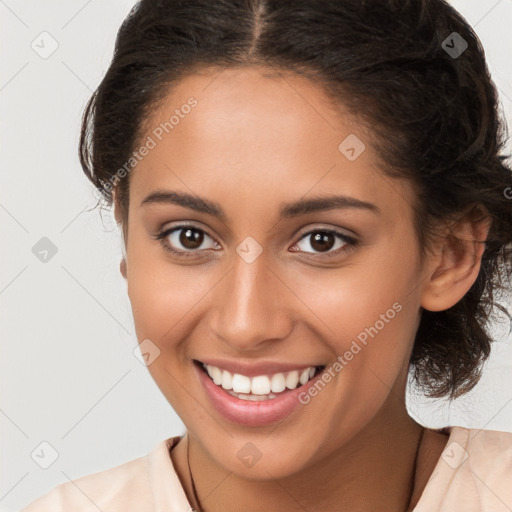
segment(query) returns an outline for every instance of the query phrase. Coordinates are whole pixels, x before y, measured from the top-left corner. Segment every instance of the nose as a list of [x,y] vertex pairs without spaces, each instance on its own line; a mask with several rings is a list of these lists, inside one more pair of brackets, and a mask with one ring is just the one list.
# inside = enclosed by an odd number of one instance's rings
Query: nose
[[264,351],[268,343],[273,343],[288,336],[293,326],[291,313],[288,309],[291,299],[291,293],[279,278],[276,271],[270,268],[262,255],[250,264],[242,258],[235,254],[233,265],[231,269],[216,289],[212,298],[213,302],[213,312],[210,317],[211,328],[216,336],[230,347],[234,352],[247,352]]

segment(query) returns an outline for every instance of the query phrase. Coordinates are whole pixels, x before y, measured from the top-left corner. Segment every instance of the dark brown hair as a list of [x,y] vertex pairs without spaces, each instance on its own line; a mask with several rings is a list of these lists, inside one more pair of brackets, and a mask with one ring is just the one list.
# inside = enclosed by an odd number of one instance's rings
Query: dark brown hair
[[306,75],[328,90],[331,98],[365,120],[376,139],[376,144],[389,176],[408,178],[417,190],[414,221],[422,256],[434,238],[438,222],[453,219],[470,209],[483,212],[493,219],[478,277],[466,295],[452,307],[442,312],[423,311],[410,362],[416,380],[430,397],[456,397],[472,389],[480,378],[482,365],[490,353],[491,339],[488,328],[495,307],[507,312],[494,300],[498,290],[504,290],[512,275],[512,174],[502,153],[505,140],[505,124],[501,117],[496,88],[491,80],[480,41],[465,19],[443,0],[142,0],[136,4],[118,31],[113,59],[103,80],[87,104],[83,119],[79,152],[82,168],[108,205],[112,205],[112,183],[126,220],[128,208],[129,176],[118,180],[116,174],[133,152],[148,117],[171,90],[172,84],[198,69],[211,66],[229,67],[262,65]]

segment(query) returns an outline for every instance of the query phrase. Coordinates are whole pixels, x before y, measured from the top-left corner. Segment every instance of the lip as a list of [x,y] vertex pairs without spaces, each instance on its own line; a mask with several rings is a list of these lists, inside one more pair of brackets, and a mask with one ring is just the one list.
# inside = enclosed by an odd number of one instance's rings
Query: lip
[[226,419],[234,423],[245,426],[252,427],[264,426],[276,422],[284,420],[287,417],[298,407],[302,405],[298,398],[300,394],[307,391],[309,387],[313,385],[323,372],[319,372],[310,380],[305,384],[293,390],[284,391],[274,399],[259,401],[242,400],[229,394],[226,390],[214,383],[200,366],[201,363],[194,363],[195,371],[197,372],[198,378],[209,400],[217,411]]
[[316,367],[321,365],[309,365],[301,363],[281,363],[270,361],[259,361],[254,363],[239,361],[216,359],[201,359],[201,361],[197,360],[199,363],[203,363],[206,365],[211,365],[227,371],[233,374],[239,374],[251,377],[263,375],[271,375],[277,373],[284,373],[296,370],[300,371],[310,367]]

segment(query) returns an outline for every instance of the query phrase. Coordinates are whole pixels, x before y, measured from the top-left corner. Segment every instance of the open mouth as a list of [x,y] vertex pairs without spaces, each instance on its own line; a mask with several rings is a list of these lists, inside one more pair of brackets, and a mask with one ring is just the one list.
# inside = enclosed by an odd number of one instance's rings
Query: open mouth
[[294,390],[303,386],[325,369],[325,365],[313,366],[285,372],[281,372],[265,375],[259,375],[251,377],[236,373],[232,373],[224,369],[211,365],[205,364],[195,359],[194,362],[203,373],[205,373],[214,384],[223,389],[230,395],[242,400],[253,401],[262,401],[275,399],[289,391]]

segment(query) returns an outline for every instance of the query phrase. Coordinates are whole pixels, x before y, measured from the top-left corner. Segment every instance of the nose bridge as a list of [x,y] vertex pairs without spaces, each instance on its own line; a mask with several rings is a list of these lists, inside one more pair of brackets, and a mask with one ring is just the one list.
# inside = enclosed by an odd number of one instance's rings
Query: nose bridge
[[238,349],[250,350],[259,348],[262,342],[286,337],[291,328],[291,321],[290,316],[286,314],[286,307],[284,303],[278,303],[276,292],[278,281],[268,267],[264,257],[260,256],[253,261],[245,259],[237,254],[234,258],[232,267],[215,297],[215,314],[212,321],[212,327],[218,337]]

